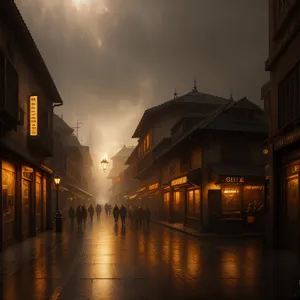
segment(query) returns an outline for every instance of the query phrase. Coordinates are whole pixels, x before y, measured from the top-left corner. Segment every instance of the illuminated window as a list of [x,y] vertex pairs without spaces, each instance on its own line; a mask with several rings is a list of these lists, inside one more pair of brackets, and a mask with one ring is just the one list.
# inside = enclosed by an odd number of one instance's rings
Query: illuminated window
[[241,209],[241,197],[240,188],[241,187],[237,186],[232,185],[234,186],[227,186],[223,189],[222,202],[222,208],[223,214],[236,214],[240,213]]
[[168,192],[166,193],[164,193],[164,207],[167,212],[169,209],[170,195],[170,193]]
[[13,166],[10,165],[3,162],[2,175],[2,192],[3,212],[4,222],[10,221],[14,220],[15,216],[15,179],[16,175]]
[[173,200],[173,206],[175,211],[179,211],[180,209],[180,204],[181,194],[178,190],[177,192],[174,192],[173,195],[174,199]]
[[198,189],[194,191],[194,195],[195,209],[195,216],[200,216],[200,211],[201,207],[200,200],[200,190]]
[[41,201],[42,196],[41,192],[42,194],[41,185],[41,178],[38,176],[36,176],[36,214],[39,215],[41,214],[41,206],[42,208]]
[[193,216],[195,212],[194,209],[194,191],[189,191],[188,194],[188,214],[192,216]]

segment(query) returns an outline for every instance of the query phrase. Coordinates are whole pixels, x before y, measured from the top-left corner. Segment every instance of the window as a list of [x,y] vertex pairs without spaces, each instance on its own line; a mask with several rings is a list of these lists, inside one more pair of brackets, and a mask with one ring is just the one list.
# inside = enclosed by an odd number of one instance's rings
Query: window
[[188,214],[191,216],[193,216],[195,212],[194,205],[194,191],[188,191]]
[[4,222],[6,222],[14,220],[15,214],[15,179],[16,175],[15,172],[14,167],[7,163],[3,162],[2,175],[2,192],[3,210],[3,214]]
[[174,211],[180,211],[180,206],[181,192],[177,191],[178,192],[174,192],[173,194],[174,200],[173,198],[173,203]]
[[165,193],[164,194],[164,207],[165,211],[169,211],[170,194],[169,192]]
[[41,202],[42,199],[41,195],[42,197],[41,191],[42,193],[41,186],[41,177],[37,176],[36,177],[36,214],[39,215],[41,214],[41,206],[42,208]]
[[196,190],[194,190],[188,191],[188,215],[194,217],[199,217],[200,215],[200,190],[198,189]]
[[141,140],[139,147],[139,154],[140,158],[142,156],[150,149],[151,145],[151,132],[150,132],[144,137],[145,138]]
[[285,78],[278,86],[278,129],[281,130],[287,125],[291,123],[296,119],[300,117],[299,92],[299,63]]
[[223,214],[239,214],[241,210],[241,203],[240,186],[229,185],[225,187],[224,187],[223,191],[222,200],[222,210]]

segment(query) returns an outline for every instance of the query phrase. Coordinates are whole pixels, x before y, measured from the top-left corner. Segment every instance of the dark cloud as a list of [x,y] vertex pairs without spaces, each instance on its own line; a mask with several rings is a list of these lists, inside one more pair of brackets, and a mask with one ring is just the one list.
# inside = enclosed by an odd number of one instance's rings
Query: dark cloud
[[[175,86],[179,93],[188,92],[192,87],[196,75],[200,91],[227,97],[232,87],[235,97],[246,96],[260,105],[260,87],[267,79],[264,69],[264,62],[267,56],[268,26],[267,1],[257,0],[96,0],[85,0],[87,5],[78,10],[72,5],[72,0],[17,0],[18,5],[39,47],[63,97],[65,104],[63,109],[65,117],[73,123],[75,118],[93,118],[100,128],[109,132],[111,127],[117,125],[129,131],[115,136],[115,144],[120,144],[125,135],[129,138],[145,107],[171,99]],[[129,104],[122,108],[119,107],[125,101]],[[130,123],[122,125],[122,121]]]

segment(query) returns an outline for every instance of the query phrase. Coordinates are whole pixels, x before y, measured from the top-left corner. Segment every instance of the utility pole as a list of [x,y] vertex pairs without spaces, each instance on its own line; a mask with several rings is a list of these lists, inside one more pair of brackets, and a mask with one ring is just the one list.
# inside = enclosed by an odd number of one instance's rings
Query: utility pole
[[76,130],[76,134],[78,141],[79,139],[79,129],[81,128],[82,122],[81,122],[77,120],[76,126],[75,127],[71,127]]

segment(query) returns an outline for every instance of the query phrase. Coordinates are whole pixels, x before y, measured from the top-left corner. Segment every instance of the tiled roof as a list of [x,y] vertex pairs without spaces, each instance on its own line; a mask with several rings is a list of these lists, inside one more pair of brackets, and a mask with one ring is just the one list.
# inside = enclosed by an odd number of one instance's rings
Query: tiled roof
[[124,145],[122,149],[117,152],[111,159],[119,158],[123,158],[126,159],[130,156],[133,151],[135,147],[133,146],[127,147]]
[[265,172],[264,167],[245,166],[235,165],[230,165],[223,164],[219,165],[213,166],[211,168],[213,172],[217,173],[218,175],[222,175],[226,176],[227,175],[234,176],[249,177],[253,177],[264,176]]
[[135,138],[137,137],[138,131],[144,120],[155,113],[163,111],[163,110],[168,108],[172,105],[189,103],[204,104],[208,104],[223,105],[229,102],[230,100],[220,97],[200,92],[196,90],[193,90],[193,91],[178,97],[172,99],[159,105],[150,108],[145,111],[132,137]]

